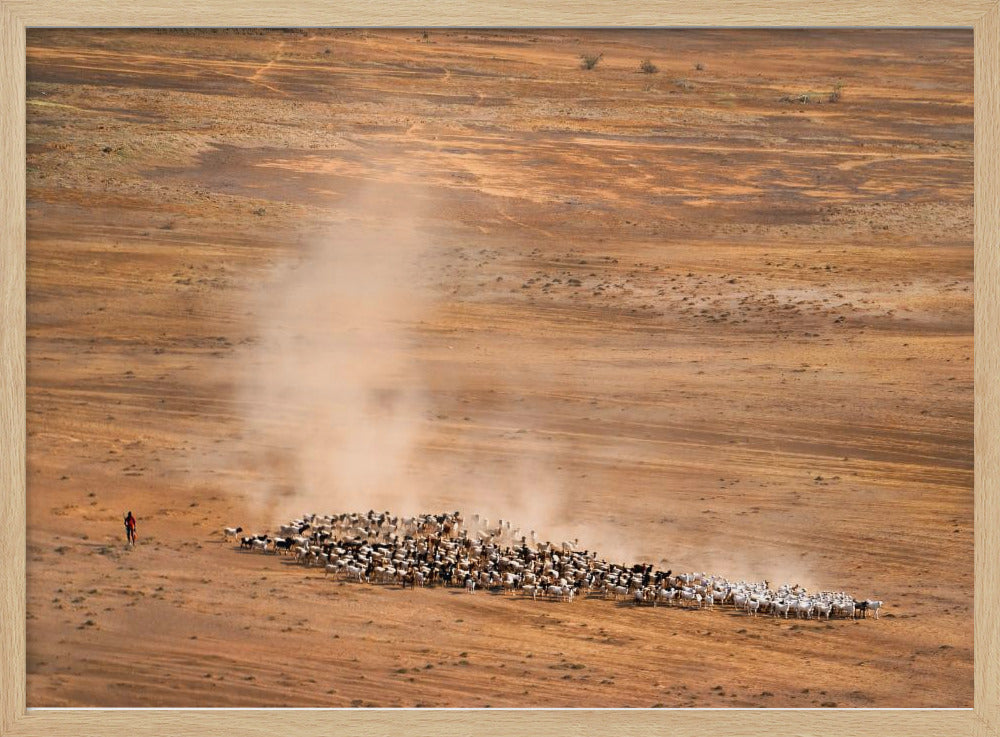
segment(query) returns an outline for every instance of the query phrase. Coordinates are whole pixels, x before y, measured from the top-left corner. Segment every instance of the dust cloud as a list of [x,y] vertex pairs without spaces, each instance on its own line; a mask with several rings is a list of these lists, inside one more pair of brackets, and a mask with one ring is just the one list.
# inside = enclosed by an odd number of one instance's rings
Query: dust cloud
[[[577,461],[583,451],[558,433],[551,433],[524,395],[560,390],[593,397],[608,389],[569,351],[549,363],[531,358],[538,346],[510,334],[476,335],[475,342],[505,358],[486,370],[475,367],[467,337],[442,329],[441,311],[459,304],[447,273],[454,256],[454,238],[445,244],[429,224],[428,209],[444,206],[416,186],[410,197],[387,200],[382,192],[360,193],[339,209],[347,214],[275,267],[249,307],[256,320],[254,345],[239,363],[235,397],[242,428],[234,442],[213,449],[214,458],[223,455],[240,481],[239,494],[248,501],[247,517],[266,528],[305,513],[335,513],[373,509],[400,514],[461,510],[468,521],[478,514],[482,530],[508,522],[506,543],[535,535],[539,540],[571,541],[612,561],[658,560],[665,551],[640,550],[621,520],[583,523],[576,509],[580,501]],[[709,572],[745,572],[748,576],[803,579],[774,568],[774,558],[737,559],[708,545],[698,545]],[[496,398],[489,408],[478,406],[474,423],[460,423],[465,393],[484,389]],[[605,453],[615,456],[614,439],[607,437]],[[516,444],[503,437],[519,433]]]
[[[238,492],[249,504],[248,517],[267,527],[307,512],[334,513],[375,509],[401,514],[460,509],[468,519],[480,514],[482,528],[510,521],[509,539],[535,531],[540,539],[586,540],[567,515],[572,503],[556,469],[563,450],[557,442],[544,451],[504,457],[499,468],[488,452],[439,451],[427,462],[427,442],[435,437],[434,421],[472,379],[463,375],[465,364],[448,361],[449,348],[426,331],[450,290],[434,269],[447,261],[446,250],[420,226],[429,207],[441,206],[418,190],[404,200],[394,197],[390,203],[379,192],[361,193],[340,208],[350,216],[335,223],[273,271],[249,307],[256,320],[254,346],[239,359],[235,395],[242,431],[213,449],[239,480]],[[517,405],[494,407],[493,421],[500,425],[533,427]],[[496,376],[497,387],[513,378]]]
[[250,465],[255,473],[245,493],[259,511],[276,520],[308,511],[329,512],[374,508],[414,507],[421,495],[403,479],[428,407],[419,367],[412,357],[416,338],[411,328],[431,306],[434,298],[420,280],[419,267],[431,246],[411,225],[417,214],[417,201],[389,203],[371,193],[355,196],[349,208],[352,217],[331,226],[287,263],[277,266],[251,307],[259,322],[256,344],[244,363],[236,395],[243,428],[239,462]]

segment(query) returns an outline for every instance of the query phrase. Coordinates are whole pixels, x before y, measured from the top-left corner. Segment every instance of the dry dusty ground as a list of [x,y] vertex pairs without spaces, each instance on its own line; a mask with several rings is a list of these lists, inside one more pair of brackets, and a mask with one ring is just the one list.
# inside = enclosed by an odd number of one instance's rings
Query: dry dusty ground
[[[573,32],[355,31],[177,33],[28,31],[28,693],[30,706],[806,706],[965,707],[972,705],[972,32]],[[637,559],[740,578],[776,577],[886,601],[881,621],[786,622],[731,613],[632,608],[592,599],[561,605],[442,590],[410,591],[336,583],[272,557],[237,553],[220,539],[223,524],[261,529],[302,511],[339,511],[365,501],[486,512]],[[333,291],[374,307],[321,316],[326,278]],[[415,281],[399,301],[377,280],[384,266]],[[120,516],[129,508],[139,517],[139,547],[123,549]],[[376,323],[390,325],[386,346],[359,336]],[[596,68],[582,70],[579,55],[602,53]],[[312,293],[300,300],[294,267]],[[357,266],[331,240],[360,253]],[[660,70],[638,72],[646,57]]]

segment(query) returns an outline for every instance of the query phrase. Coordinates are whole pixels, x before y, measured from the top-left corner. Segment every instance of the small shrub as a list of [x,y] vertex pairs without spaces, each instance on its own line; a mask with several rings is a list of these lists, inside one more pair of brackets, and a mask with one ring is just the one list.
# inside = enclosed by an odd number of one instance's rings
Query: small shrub
[[641,72],[648,74],[652,74],[658,72],[658,67],[654,64],[649,59],[645,59],[640,62],[639,68]]
[[581,62],[581,68],[588,70],[593,70],[599,62],[603,56],[603,52],[596,55],[589,55],[585,54],[580,56]]
[[833,89],[829,95],[828,101],[832,103],[840,102],[842,95],[842,89],[843,85],[838,82],[833,87]]
[[677,87],[684,90],[690,90],[694,89],[695,85],[686,79],[673,79],[673,84]]
[[695,70],[699,71],[703,71],[705,67],[704,66],[701,62],[695,64]]

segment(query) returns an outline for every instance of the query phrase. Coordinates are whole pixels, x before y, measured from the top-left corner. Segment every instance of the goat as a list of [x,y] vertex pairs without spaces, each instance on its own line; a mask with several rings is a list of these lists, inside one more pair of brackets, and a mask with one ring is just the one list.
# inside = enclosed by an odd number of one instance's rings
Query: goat
[[[477,587],[506,594],[521,590],[535,600],[540,593],[552,599],[571,601],[578,592],[589,592],[618,600],[629,598],[637,605],[680,602],[706,609],[729,602],[750,615],[813,617],[866,617],[869,610],[878,620],[882,602],[870,599],[855,601],[844,592],[819,592],[807,597],[804,587],[783,584],[773,591],[770,582],[731,581],[704,573],[671,574],[647,563],[630,565],[608,563],[591,550],[578,551],[578,540],[557,545],[539,541],[531,531],[531,544],[508,520],[500,520],[495,528],[488,520],[475,518],[477,526],[466,529],[458,513],[399,518],[373,511],[329,516],[306,515],[280,527],[282,538],[265,535],[243,536],[239,548],[276,553],[293,553],[300,564],[323,566],[325,575],[339,574],[356,581],[380,584],[431,585],[461,586],[473,594]],[[224,539],[237,539],[242,528],[223,528]]]
[[657,597],[668,604],[672,603],[677,598],[679,591],[673,588],[661,588],[657,593]]

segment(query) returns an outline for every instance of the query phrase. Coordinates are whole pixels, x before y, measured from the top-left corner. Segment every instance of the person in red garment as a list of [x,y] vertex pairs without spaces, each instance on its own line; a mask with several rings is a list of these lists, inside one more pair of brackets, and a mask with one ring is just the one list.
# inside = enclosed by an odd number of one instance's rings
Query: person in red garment
[[128,511],[127,515],[125,516],[124,521],[128,543],[134,546],[136,537],[135,531],[136,527],[136,521],[131,511]]

